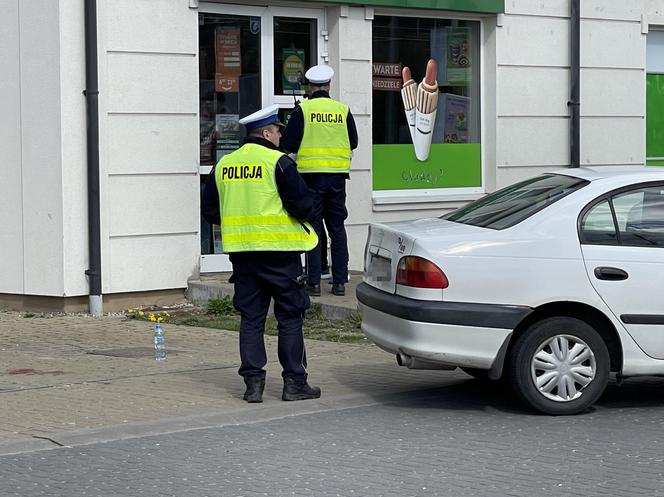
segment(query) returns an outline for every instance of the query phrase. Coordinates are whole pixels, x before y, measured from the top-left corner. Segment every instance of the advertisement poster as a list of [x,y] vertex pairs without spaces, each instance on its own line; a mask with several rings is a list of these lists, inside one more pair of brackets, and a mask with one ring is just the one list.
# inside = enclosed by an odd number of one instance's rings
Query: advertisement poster
[[209,164],[214,163],[216,156],[215,124],[215,120],[205,120],[201,119],[200,124],[200,160],[202,164]]
[[283,90],[285,94],[294,94],[301,95],[305,93],[304,88],[305,56],[304,49],[288,48],[282,49],[283,65]]
[[401,63],[384,63],[374,62],[372,65],[372,89],[378,91],[392,91],[397,92],[401,91],[402,84]]
[[216,114],[216,125],[217,147],[218,150],[234,150],[239,147],[241,138],[239,120],[239,114]]
[[439,107],[440,113],[440,124],[443,129],[442,138],[442,143],[469,143],[469,131],[468,127],[470,98],[468,97],[444,93],[440,95],[441,99],[441,103]]
[[466,86],[470,84],[472,79],[471,75],[470,34],[470,28],[458,27],[456,28],[447,28],[445,31],[445,61],[443,86]]
[[[400,112],[404,113],[410,136],[410,143],[393,143],[373,144],[372,165],[373,191],[419,189],[424,190],[444,188],[472,188],[481,186],[481,143],[470,143],[470,97],[440,92],[440,62],[435,58],[430,58],[423,67],[413,69],[405,64],[402,71]],[[420,78],[414,80],[413,74],[422,74]]]
[[239,92],[239,77],[241,73],[241,41],[239,28],[225,27],[216,28],[215,37],[215,92]]

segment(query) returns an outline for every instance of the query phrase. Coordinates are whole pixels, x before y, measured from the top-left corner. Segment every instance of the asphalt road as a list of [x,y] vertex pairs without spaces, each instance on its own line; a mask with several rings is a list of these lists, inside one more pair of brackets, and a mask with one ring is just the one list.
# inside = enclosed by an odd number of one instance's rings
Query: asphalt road
[[6,497],[55,496],[180,496],[526,496],[664,496],[664,378],[649,378],[627,381],[620,389],[613,383],[594,410],[574,417],[551,417],[534,414],[524,409],[506,388],[469,379],[433,389],[379,397],[368,405],[352,406],[332,402],[329,409],[316,412],[241,419],[223,426],[166,433],[159,435],[11,455],[0,456],[0,495]]

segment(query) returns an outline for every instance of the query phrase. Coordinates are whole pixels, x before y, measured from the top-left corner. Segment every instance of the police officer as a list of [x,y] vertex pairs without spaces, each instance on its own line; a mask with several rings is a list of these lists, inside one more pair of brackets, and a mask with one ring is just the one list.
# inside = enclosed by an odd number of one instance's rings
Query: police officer
[[246,128],[248,135],[242,147],[220,159],[205,185],[202,206],[203,215],[208,222],[221,225],[222,250],[229,254],[233,266],[234,306],[241,314],[239,339],[241,362],[239,373],[246,383],[245,401],[261,403],[265,382],[266,352],[264,342],[264,327],[270,299],[274,299],[274,313],[278,323],[278,352],[284,383],[282,399],[287,401],[320,398],[321,390],[307,384],[306,357],[302,331],[303,315],[310,304],[304,285],[300,254],[313,248],[318,241],[314,231],[304,220],[310,217],[313,209],[313,197],[298,173],[294,161],[278,150],[282,124],[277,117],[278,105],[273,105],[239,120]]
[[[358,139],[355,123],[348,106],[331,98],[329,94],[331,79],[335,71],[327,65],[318,65],[309,69],[305,74],[313,94],[293,111],[281,141],[282,148],[288,152],[297,154],[298,169],[308,186],[315,194],[314,212],[311,222],[320,239],[323,218],[331,241],[332,293],[336,295],[345,295],[345,284],[348,279],[348,248],[344,221],[347,217],[345,181],[349,178],[351,151],[357,147]],[[307,290],[310,295],[320,296],[321,262],[321,249],[326,250],[318,244],[315,249],[307,253],[308,273]]]

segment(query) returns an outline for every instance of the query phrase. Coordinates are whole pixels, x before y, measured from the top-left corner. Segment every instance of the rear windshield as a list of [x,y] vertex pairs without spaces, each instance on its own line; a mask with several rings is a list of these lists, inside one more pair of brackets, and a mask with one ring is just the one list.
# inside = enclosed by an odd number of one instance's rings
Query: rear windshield
[[499,230],[513,226],[524,220],[533,214],[589,183],[585,180],[564,175],[548,174],[526,180],[502,189],[486,196],[446,215],[442,216],[443,219],[459,223]]

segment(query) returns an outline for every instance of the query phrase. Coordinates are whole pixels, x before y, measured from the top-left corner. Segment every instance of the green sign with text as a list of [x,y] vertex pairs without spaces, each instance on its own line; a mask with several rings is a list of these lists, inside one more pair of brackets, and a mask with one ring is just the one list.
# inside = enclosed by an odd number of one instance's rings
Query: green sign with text
[[428,160],[421,161],[416,158],[411,144],[385,144],[373,145],[372,172],[374,191],[386,190],[423,189],[481,187],[481,147],[479,143],[461,144],[431,144]]

